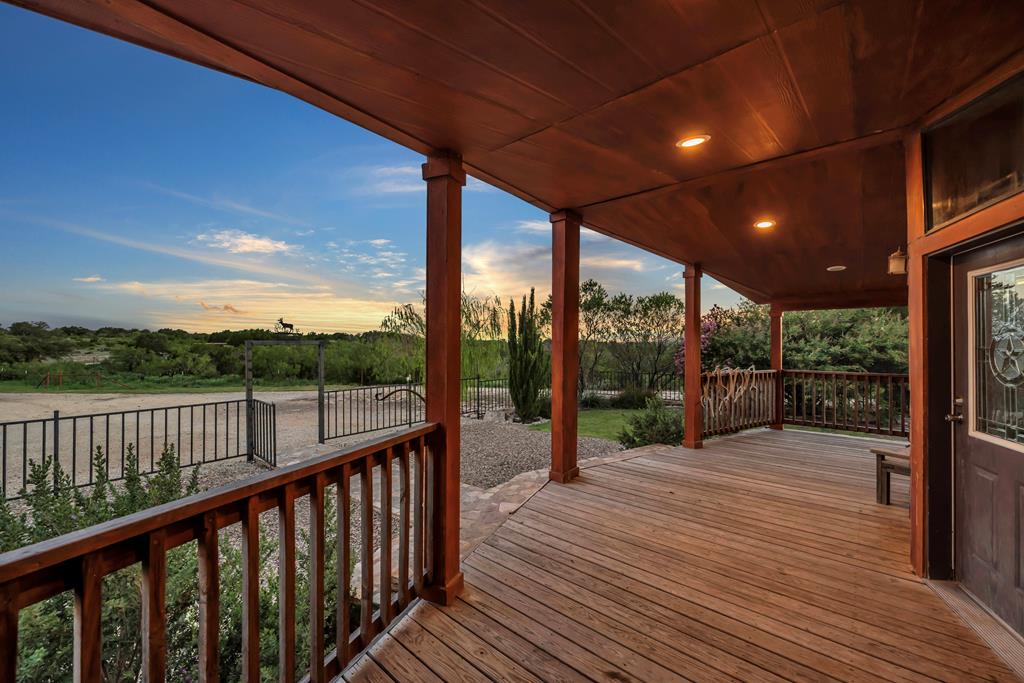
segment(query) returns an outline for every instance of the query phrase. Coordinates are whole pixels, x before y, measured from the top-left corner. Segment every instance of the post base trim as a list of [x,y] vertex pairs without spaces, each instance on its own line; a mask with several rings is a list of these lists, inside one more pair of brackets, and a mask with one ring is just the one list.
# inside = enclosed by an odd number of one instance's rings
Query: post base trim
[[695,449],[700,449],[704,446],[702,440],[698,440],[692,441],[683,439],[682,446],[686,448]]
[[770,429],[782,431],[784,428],[783,424],[773,424],[769,425]]
[[452,605],[464,589],[464,574],[460,571],[455,575],[444,586],[428,586],[423,588],[422,598],[430,602],[445,606]]
[[549,470],[549,480],[559,483],[564,484],[579,476],[579,466],[571,468],[570,470],[564,472],[560,472],[553,470]]

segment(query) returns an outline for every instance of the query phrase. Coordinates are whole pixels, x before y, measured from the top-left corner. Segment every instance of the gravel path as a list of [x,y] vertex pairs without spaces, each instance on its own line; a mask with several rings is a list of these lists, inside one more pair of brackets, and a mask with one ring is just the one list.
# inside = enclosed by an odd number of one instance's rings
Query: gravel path
[[[508,481],[519,473],[549,468],[551,460],[551,433],[531,430],[527,425],[475,420],[462,420],[461,437],[461,480],[465,484],[487,489]],[[621,446],[616,442],[590,437],[578,437],[578,459],[612,454],[621,450]]]

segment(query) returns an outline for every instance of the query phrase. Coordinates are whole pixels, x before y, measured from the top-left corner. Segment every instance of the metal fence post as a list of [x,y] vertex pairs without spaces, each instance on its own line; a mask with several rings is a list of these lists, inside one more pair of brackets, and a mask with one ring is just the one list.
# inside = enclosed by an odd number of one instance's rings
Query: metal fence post
[[53,431],[53,489],[55,495],[59,490],[60,472],[59,455],[59,429],[60,415],[59,410],[54,410],[53,415],[54,424]]
[[252,363],[252,343],[246,340],[244,354],[246,394],[246,453],[247,461],[253,461],[254,457],[254,436],[253,429],[254,425],[253,402],[253,389],[252,384],[253,380]]
[[321,339],[318,345],[318,437],[320,445],[325,443],[325,348],[326,342]]
[[414,418],[413,414],[414,410],[413,403],[414,396],[413,391],[413,387],[411,377],[407,377],[407,389],[406,393],[407,409],[407,420],[409,427],[414,424]]
[[477,419],[483,419],[483,414],[481,408],[481,379],[478,373],[476,380],[476,409]]

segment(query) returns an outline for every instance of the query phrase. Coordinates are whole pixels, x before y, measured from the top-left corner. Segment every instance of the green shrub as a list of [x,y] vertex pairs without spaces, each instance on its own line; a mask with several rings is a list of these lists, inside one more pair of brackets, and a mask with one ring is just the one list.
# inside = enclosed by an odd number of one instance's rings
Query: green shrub
[[610,400],[611,407],[619,409],[640,409],[645,407],[650,399],[655,398],[656,394],[653,390],[634,387],[628,387],[620,392]]
[[611,407],[611,399],[595,392],[586,392],[581,398],[579,402],[579,407],[582,409],[602,409]]
[[539,417],[545,419],[551,419],[552,413],[551,395],[546,393],[539,398]]
[[656,444],[678,445],[682,443],[683,437],[683,421],[681,413],[676,410],[669,410],[659,398],[653,397],[648,399],[642,412],[630,418],[628,425],[619,435],[619,442],[626,448],[634,448],[647,445]]
[[[142,478],[134,445],[127,445],[125,480],[116,486],[107,478],[105,453],[98,447],[92,461],[95,485],[87,491],[72,489],[67,474],[58,471],[59,493],[53,493],[53,459],[32,463],[24,496],[24,512],[15,512],[9,503],[0,498],[0,552],[9,551],[186,496],[198,491],[198,467],[185,483],[173,443],[163,450],[156,473]],[[71,680],[73,655],[73,606],[71,594],[67,592],[20,610],[17,683]],[[192,542],[167,551],[167,681],[194,681],[198,679],[198,567],[196,543]],[[141,665],[141,571],[137,564],[104,577],[102,608],[104,681],[135,681]],[[221,680],[241,680],[241,632],[242,554],[238,543],[226,529],[220,532],[221,581],[220,594]],[[267,562],[277,547],[277,539],[261,533],[260,630],[260,663],[264,679],[277,677],[278,655],[277,608],[278,572]],[[309,662],[309,534],[303,530],[297,543],[296,602],[296,678],[303,676]],[[325,495],[325,605],[333,605],[337,594],[334,495]],[[332,643],[337,626],[335,609],[325,610],[327,640]],[[350,622],[358,625],[358,606],[350,599]]]

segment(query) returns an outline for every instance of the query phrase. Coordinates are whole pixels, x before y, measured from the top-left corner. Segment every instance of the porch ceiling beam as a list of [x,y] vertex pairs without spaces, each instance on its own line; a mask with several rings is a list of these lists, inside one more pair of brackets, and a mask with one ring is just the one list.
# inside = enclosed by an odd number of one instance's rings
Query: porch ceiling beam
[[440,428],[431,439],[432,493],[432,567],[430,584],[426,589],[425,597],[441,604],[450,605],[462,590],[463,576],[460,567],[460,482],[461,250],[461,197],[466,178],[460,158],[452,152],[432,154],[421,168],[427,185],[426,215],[426,420],[440,424]]
[[552,436],[552,460],[549,478],[553,481],[565,483],[578,476],[577,455],[577,390],[579,366],[578,353],[579,318],[580,216],[572,211],[560,211],[550,215],[552,226],[552,338],[551,346],[552,366],[551,428]]
[[784,311],[815,310],[850,308],[895,307],[907,306],[907,288],[901,288],[892,290],[870,290],[828,293],[804,297],[799,296],[778,298],[771,303]]

